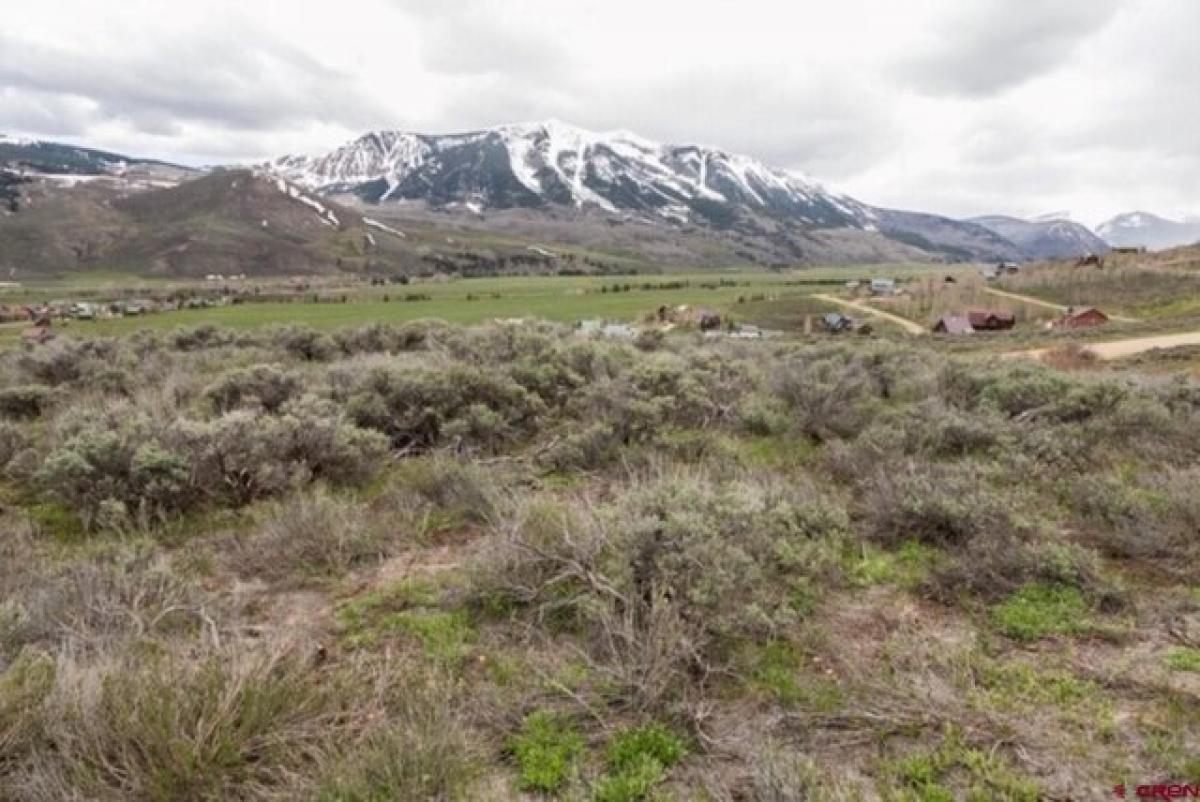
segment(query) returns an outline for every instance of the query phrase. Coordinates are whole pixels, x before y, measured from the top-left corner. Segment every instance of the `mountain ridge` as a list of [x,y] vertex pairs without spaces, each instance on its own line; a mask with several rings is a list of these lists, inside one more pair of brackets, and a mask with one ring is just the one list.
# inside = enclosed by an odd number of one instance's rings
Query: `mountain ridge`
[[1072,220],[1048,216],[1025,219],[1003,215],[986,215],[970,218],[970,221],[988,228],[1016,245],[1028,256],[1035,259],[1056,259],[1077,257],[1091,254],[1102,255],[1108,252],[1110,245],[1085,226]]
[[1181,221],[1172,220],[1146,211],[1134,211],[1117,215],[1098,226],[1097,233],[1113,247],[1144,247],[1154,251],[1200,243],[1200,220],[1188,219]]
[[308,189],[330,195],[350,195],[367,204],[394,204],[415,201],[446,211],[463,211],[479,215],[506,209],[559,209],[646,220],[677,227],[697,226],[731,235],[780,262],[839,261],[837,247],[829,248],[827,232],[837,230],[849,252],[892,253],[894,259],[983,260],[1023,258],[1018,248],[980,226],[936,215],[875,207],[829,189],[800,172],[772,167],[754,158],[709,145],[660,143],[624,130],[595,132],[555,120],[517,123],[447,135],[385,130],[368,132],[322,155],[285,155],[263,166]]

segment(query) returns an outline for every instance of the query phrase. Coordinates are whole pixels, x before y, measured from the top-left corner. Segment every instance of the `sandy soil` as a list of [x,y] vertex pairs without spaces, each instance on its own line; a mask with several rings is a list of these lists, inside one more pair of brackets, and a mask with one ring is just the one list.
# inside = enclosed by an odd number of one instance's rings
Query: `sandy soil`
[[[1132,338],[1106,342],[1084,343],[1085,348],[1105,360],[1117,359],[1155,349],[1163,349],[1189,345],[1200,345],[1200,331],[1188,332]],[[1025,357],[1039,359],[1050,350],[1044,348],[1007,353],[1005,357]]]

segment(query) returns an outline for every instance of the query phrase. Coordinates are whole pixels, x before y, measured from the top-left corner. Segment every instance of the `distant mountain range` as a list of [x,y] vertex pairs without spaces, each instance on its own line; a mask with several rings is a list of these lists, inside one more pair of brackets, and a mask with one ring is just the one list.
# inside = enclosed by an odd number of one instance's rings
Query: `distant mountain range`
[[158,170],[178,178],[195,173],[192,169],[156,160],[125,156],[105,151],[52,142],[17,138],[0,134],[0,166],[10,171],[28,171],[50,175],[72,175],[87,176],[120,175],[133,170]]
[[987,228],[1014,244],[1028,257],[1038,259],[1055,259],[1075,257],[1090,254],[1102,255],[1110,249],[1107,243],[1082,224],[1067,219],[1042,217],[1029,220],[1006,216],[993,215],[972,218],[971,221]]
[[[570,254],[580,262],[542,264],[539,269],[638,269],[664,266],[719,267],[750,263],[772,266],[903,261],[1025,261],[1105,252],[1107,244],[1081,224],[1051,216],[1028,220],[999,216],[959,220],[937,215],[877,207],[830,190],[803,175],[710,146],[657,143],[627,132],[595,133],[553,120],[444,135],[383,131],[368,133],[324,155],[281,157],[251,170],[230,168],[205,171],[83,147],[0,136],[0,240],[0,268],[44,274],[94,266],[174,273],[357,269],[397,270],[511,268],[525,264],[520,252]],[[374,218],[386,228],[452,229],[460,234],[363,250],[345,243],[367,240],[363,220]],[[292,217],[295,205],[328,204],[337,224]],[[71,245],[65,250],[35,247],[39,239]],[[284,189],[263,194],[275,181]]]
[[1171,220],[1143,211],[1120,214],[1097,227],[1097,233],[1113,247],[1144,247],[1154,251],[1179,246],[1200,243],[1200,220],[1193,219],[1180,222]]

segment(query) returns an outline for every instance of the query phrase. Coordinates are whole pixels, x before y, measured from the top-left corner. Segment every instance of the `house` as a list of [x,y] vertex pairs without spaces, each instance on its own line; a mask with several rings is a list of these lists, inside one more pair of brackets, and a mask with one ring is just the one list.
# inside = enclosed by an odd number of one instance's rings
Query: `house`
[[143,299],[134,299],[125,303],[124,308],[124,314],[129,315],[136,315],[147,314],[155,310],[155,305],[151,300]]
[[932,329],[934,333],[959,334],[966,334],[973,333],[974,329],[968,317],[964,315],[945,315],[936,322]]
[[1111,254],[1136,255],[1146,253],[1147,249],[1146,246],[1115,246],[1110,249]]
[[896,283],[894,279],[888,278],[872,278],[870,284],[870,288],[873,295],[893,295],[896,290]]
[[1076,267],[1080,267],[1093,266],[1097,268],[1104,268],[1104,260],[1101,256],[1094,254],[1089,254],[1080,257],[1076,262]]
[[854,320],[848,316],[837,312],[832,312],[823,315],[821,322],[822,327],[826,332],[833,333],[838,333],[854,329]]
[[983,330],[990,331],[1007,330],[1012,329],[1015,324],[1015,314],[1006,310],[972,310],[967,312],[966,316],[972,328],[977,331]]
[[1003,274],[1014,275],[1020,273],[1020,264],[1013,262],[1002,262],[997,265],[997,274]]
[[49,319],[43,318],[37,321],[34,325],[22,331],[21,336],[23,341],[30,344],[42,344],[54,339],[55,335],[51,328],[51,323]]
[[71,306],[70,311],[72,317],[79,320],[90,320],[95,319],[97,312],[95,305],[87,302],[76,302]]
[[722,324],[722,319],[719,313],[709,310],[700,310],[698,313],[698,325],[701,331],[709,331],[719,329]]
[[1108,316],[1101,311],[1093,307],[1069,307],[1063,317],[1054,323],[1054,327],[1071,329],[1091,327],[1104,324],[1109,321]]
[[600,331],[601,335],[608,338],[627,339],[633,339],[640,333],[638,328],[622,323],[608,323],[603,326]]

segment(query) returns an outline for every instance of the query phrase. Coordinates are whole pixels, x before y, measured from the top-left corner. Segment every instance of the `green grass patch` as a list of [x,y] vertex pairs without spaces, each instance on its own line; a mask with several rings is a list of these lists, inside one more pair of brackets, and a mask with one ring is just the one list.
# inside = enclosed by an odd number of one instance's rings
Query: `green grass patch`
[[427,656],[436,661],[453,664],[461,661],[470,647],[478,639],[478,633],[464,611],[433,611],[421,610],[396,613],[389,621],[390,625],[417,638],[422,645]]
[[749,686],[782,705],[820,712],[829,712],[837,709],[846,701],[843,693],[836,683],[824,676],[806,669],[806,658],[798,646],[788,641],[778,640],[749,647],[747,655]]
[[968,747],[957,731],[949,729],[936,749],[918,751],[884,765],[882,781],[889,783],[884,789],[884,798],[890,802],[953,802],[962,798],[972,802],[1036,802],[1042,798],[1037,784],[1019,775],[999,753]]
[[568,719],[546,711],[537,711],[526,716],[519,732],[510,738],[508,747],[517,761],[520,786],[523,790],[550,793],[558,791],[574,776],[578,769],[578,763],[584,751],[584,741],[582,736]]
[[818,452],[818,446],[807,439],[790,437],[782,435],[762,435],[737,438],[733,443],[735,451],[743,463],[749,466],[759,466],[775,468],[793,468],[803,466]]
[[1069,671],[1056,669],[1040,670],[1026,663],[1017,661],[1005,662],[988,660],[978,670],[975,677],[976,685],[973,701],[982,708],[1010,712],[1035,711],[1053,707],[1063,718],[1089,733],[1106,739],[1116,734],[1115,712],[1111,701],[1097,683],[1078,677]]
[[336,614],[341,627],[341,634],[347,645],[356,648],[373,646],[382,640],[399,633],[415,638],[421,645],[427,657],[441,663],[456,664],[461,661],[470,647],[478,639],[478,633],[466,611],[460,610],[448,611],[436,608],[442,595],[439,586],[431,581],[408,579],[387,587],[364,594],[341,605]]
[[925,577],[937,558],[938,552],[933,548],[915,541],[907,541],[894,551],[883,551],[867,544],[863,544],[849,552],[846,559],[846,573],[855,585],[862,587],[884,584],[894,584],[909,588],[916,587]]
[[1005,635],[1019,641],[1031,642],[1053,635],[1073,635],[1087,630],[1088,605],[1079,590],[1070,586],[1034,584],[1025,587],[994,607],[991,613],[993,624]]
[[607,773],[597,781],[594,790],[595,802],[635,802],[648,798],[653,790],[665,777],[668,770],[686,756],[687,748],[683,739],[661,724],[651,724],[623,731],[614,736],[606,748]]
[[1170,649],[1167,653],[1165,659],[1166,666],[1172,671],[1196,673],[1200,673],[1200,649],[1192,647],[1181,646]]

